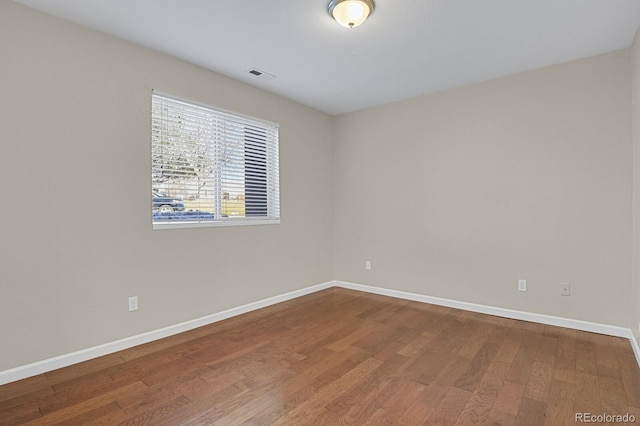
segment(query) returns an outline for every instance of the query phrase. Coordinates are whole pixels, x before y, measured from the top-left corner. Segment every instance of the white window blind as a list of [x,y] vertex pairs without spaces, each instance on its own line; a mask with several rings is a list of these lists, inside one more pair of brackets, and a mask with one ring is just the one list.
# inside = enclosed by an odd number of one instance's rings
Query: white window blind
[[169,227],[275,223],[279,222],[279,130],[277,125],[259,120],[186,102],[153,92],[152,99],[152,212],[154,229]]

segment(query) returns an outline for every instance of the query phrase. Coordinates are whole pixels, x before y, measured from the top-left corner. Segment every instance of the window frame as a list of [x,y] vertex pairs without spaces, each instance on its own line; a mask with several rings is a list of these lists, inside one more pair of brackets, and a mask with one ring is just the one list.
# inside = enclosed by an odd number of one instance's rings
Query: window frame
[[[175,96],[156,90],[151,91],[151,111],[150,118],[151,138],[151,188],[149,192],[153,198],[153,192],[157,190],[154,185],[154,159],[156,155],[156,137],[154,133],[156,128],[156,119],[154,108],[156,97],[175,102],[184,104],[188,107],[210,111],[216,120],[221,120],[227,125],[227,121],[220,119],[226,116],[231,117],[233,123],[243,123],[245,135],[242,141],[244,155],[242,176],[245,187],[243,195],[245,216],[230,216],[216,215],[211,219],[186,219],[162,221],[157,221],[154,212],[153,199],[151,201],[152,230],[190,228],[236,226],[271,225],[280,223],[279,145],[279,124],[250,116]],[[269,132],[273,137],[264,136],[264,189],[264,207],[258,201],[258,209],[266,210],[266,217],[260,214],[248,215],[247,210],[248,192],[246,188],[248,180],[247,174],[247,159],[252,152],[247,146],[251,145],[248,134],[252,128],[264,131],[266,136]],[[215,195],[211,198],[215,206],[214,211],[219,213],[223,212],[222,203],[225,192],[223,184],[219,182],[222,168],[213,166],[215,176],[214,180],[219,181],[214,186]],[[209,161],[216,164],[221,144],[228,143],[226,139],[215,133],[207,143],[215,147],[214,159]],[[253,180],[260,180],[260,174],[253,171]],[[261,159],[254,160],[253,166],[259,168]],[[219,142],[223,138],[224,142]]]

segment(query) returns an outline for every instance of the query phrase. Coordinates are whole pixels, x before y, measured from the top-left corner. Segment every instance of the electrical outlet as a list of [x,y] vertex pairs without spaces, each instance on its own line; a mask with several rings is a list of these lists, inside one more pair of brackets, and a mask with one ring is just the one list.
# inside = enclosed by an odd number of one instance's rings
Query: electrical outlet
[[138,310],[138,297],[136,296],[131,296],[133,297],[129,297],[128,300],[129,311],[134,311]]
[[518,282],[518,290],[524,292],[528,291],[527,290],[527,285],[526,280],[522,279],[519,279]]
[[370,270],[372,269],[371,266],[371,262],[370,260],[366,260],[365,263],[365,268],[366,270]]
[[561,296],[570,296],[571,292],[570,284],[568,283],[561,283],[560,286],[560,292]]

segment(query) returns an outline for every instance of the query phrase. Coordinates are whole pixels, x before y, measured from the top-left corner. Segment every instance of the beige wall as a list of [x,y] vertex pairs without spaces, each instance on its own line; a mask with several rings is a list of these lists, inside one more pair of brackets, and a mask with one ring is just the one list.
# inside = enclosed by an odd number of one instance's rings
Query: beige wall
[[[334,279],[511,309],[628,327],[630,315],[632,230],[631,223],[632,177],[630,53],[625,50],[347,114],[337,118],[334,152],[335,214]],[[571,297],[560,297],[560,282],[569,282],[573,288]],[[517,291],[517,279],[527,279],[528,292]],[[364,271],[364,261],[372,260],[372,271]]]
[[[332,118],[322,113],[174,59],[27,9],[11,2],[0,2],[0,99],[1,133],[0,180],[3,184],[0,229],[0,325],[0,371],[185,321],[332,279]],[[150,94],[153,89],[281,124],[281,218],[281,225],[152,231],[150,216]],[[140,311],[127,313],[127,296],[138,295]]]
[[633,261],[632,259],[633,271],[632,319],[630,325],[635,335],[636,339],[640,339],[640,28],[636,34],[634,42],[631,48],[632,74],[632,105],[633,139]]

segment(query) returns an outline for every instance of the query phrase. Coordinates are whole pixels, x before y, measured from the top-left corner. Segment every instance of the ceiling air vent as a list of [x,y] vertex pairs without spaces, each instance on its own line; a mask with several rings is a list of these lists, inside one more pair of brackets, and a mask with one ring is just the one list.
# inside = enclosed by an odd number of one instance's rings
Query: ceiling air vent
[[276,77],[276,76],[255,68],[251,68],[253,69],[248,70],[248,73],[259,78],[263,80],[270,80]]

